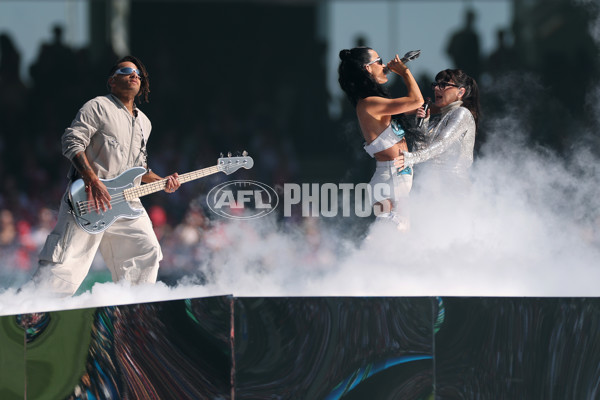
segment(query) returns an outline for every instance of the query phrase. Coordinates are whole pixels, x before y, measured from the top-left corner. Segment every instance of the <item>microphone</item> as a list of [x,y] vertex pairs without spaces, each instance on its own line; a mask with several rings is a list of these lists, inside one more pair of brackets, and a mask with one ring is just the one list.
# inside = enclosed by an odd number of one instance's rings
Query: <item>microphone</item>
[[[430,105],[431,99],[428,97],[423,105],[425,114],[426,115]],[[418,118],[417,121],[417,127],[420,128],[422,127],[423,122],[425,118],[424,117],[422,118]]]
[[408,63],[406,62],[411,61],[419,57],[421,52],[421,50],[413,50],[415,51],[410,51],[405,54],[401,60],[404,63]]
[[[414,50],[406,53],[401,59],[402,63],[406,64],[406,63],[415,59],[419,57],[421,52],[421,50]],[[390,71],[386,64],[383,70],[383,74],[388,74]]]

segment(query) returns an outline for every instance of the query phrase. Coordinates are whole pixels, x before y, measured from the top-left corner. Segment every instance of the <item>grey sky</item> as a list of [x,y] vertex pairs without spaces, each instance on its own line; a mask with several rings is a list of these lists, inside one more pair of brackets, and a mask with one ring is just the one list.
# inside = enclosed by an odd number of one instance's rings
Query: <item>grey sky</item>
[[330,40],[327,59],[328,65],[328,79],[330,92],[335,96],[342,96],[337,81],[337,67],[339,63],[338,53],[341,49],[353,47],[357,36],[362,34],[367,40],[367,45],[374,48],[385,60],[390,60],[397,52],[401,55],[410,50],[422,49],[421,57],[408,65],[415,76],[425,73],[432,75],[443,69],[453,67],[445,52],[445,48],[452,33],[464,25],[464,11],[471,6],[477,13],[475,28],[480,35],[482,54],[488,55],[496,46],[496,31],[500,28],[509,28],[511,19],[512,8],[510,0],[484,1],[462,1],[454,0],[434,1],[412,0],[388,1],[358,1],[334,0],[329,2],[328,13],[328,36]]
[[[433,74],[440,70],[451,66],[444,51],[449,35],[463,24],[465,10],[469,5],[477,11],[476,29],[480,33],[483,53],[487,54],[495,47],[495,33],[497,29],[508,27],[511,17],[511,4],[510,0],[480,1],[448,0],[440,1],[407,0],[393,1],[364,1],[330,0],[321,8],[325,13],[323,34],[329,41],[327,58],[328,72],[327,80],[330,92],[335,96],[341,96],[337,81],[338,52],[343,48],[352,47],[358,35],[364,35],[368,41],[384,58],[391,59],[395,53],[403,53],[409,50],[422,49],[421,57],[410,65],[415,76],[425,73]],[[42,43],[52,40],[51,27],[57,23],[65,26],[65,42],[76,48],[86,45],[89,41],[88,22],[88,2],[81,0],[0,0],[0,32],[6,32],[10,34],[22,56],[21,65],[23,79],[28,80],[27,68],[35,59]]]
[[27,82],[29,78],[27,71],[30,65],[36,58],[41,44],[52,40],[52,25],[59,24],[65,27],[64,38],[65,42],[71,46],[78,48],[86,45],[89,41],[88,22],[88,10],[87,1],[75,0],[0,0],[0,33],[9,33],[21,55],[21,64],[22,78]]

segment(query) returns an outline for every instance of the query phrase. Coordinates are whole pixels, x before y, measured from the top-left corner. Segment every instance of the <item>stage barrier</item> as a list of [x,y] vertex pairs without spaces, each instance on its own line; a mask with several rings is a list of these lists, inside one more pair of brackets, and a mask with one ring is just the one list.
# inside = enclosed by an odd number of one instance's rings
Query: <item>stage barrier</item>
[[600,299],[594,298],[332,297],[245,297],[222,296],[127,305],[5,316],[0,317],[0,399],[21,399],[305,399],[309,400],[408,399],[591,399],[600,397]]

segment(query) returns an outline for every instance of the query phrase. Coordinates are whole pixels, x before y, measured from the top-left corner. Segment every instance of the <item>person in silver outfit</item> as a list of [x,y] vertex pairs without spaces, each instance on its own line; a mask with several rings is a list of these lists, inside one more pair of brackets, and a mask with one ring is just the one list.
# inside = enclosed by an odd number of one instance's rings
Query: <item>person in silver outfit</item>
[[[340,51],[339,82],[347,97],[355,109],[362,134],[365,141],[364,150],[376,160],[376,170],[370,182],[372,203],[378,220],[395,223],[399,230],[406,230],[408,226],[405,203],[412,186],[412,170],[408,168],[397,168],[394,161],[403,151],[408,149],[403,129],[392,120],[393,115],[415,111],[424,101],[417,83],[410,71],[397,55],[389,63],[384,63],[376,51],[368,47],[356,47]],[[396,98],[390,95],[383,85],[388,82],[387,72],[393,72],[402,78],[407,89],[407,96]]]
[[423,164],[415,169],[416,179],[425,181],[422,186],[435,190],[440,189],[440,184],[444,191],[451,190],[457,192],[465,191],[470,185],[470,178],[469,171],[473,161],[473,153],[476,133],[480,114],[479,91],[475,80],[459,69],[447,69],[438,73],[432,86],[436,98],[431,109],[436,115],[430,115],[431,111],[425,112],[423,107],[419,108],[416,114],[417,118],[424,118],[422,127],[424,139],[413,152],[405,151],[395,160],[397,165],[406,168],[410,168],[417,164]]

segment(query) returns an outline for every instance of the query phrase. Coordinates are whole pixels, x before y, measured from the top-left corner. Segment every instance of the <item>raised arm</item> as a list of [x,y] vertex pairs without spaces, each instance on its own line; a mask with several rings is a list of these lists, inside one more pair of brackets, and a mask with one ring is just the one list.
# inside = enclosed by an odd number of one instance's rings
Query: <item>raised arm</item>
[[386,115],[394,115],[413,111],[420,107],[424,102],[423,97],[416,81],[409,69],[404,65],[397,54],[394,59],[387,64],[388,69],[401,76],[408,90],[407,96],[403,97],[390,99],[376,96],[369,97],[365,99],[365,108],[368,113],[376,118]]

